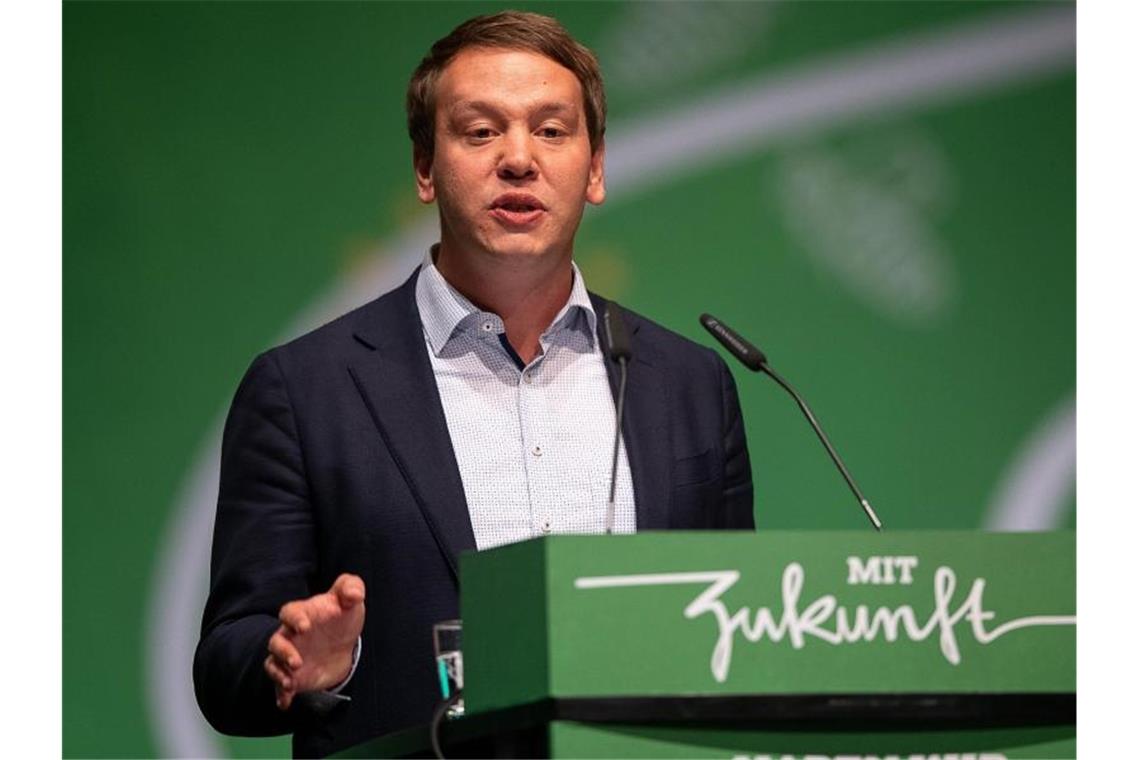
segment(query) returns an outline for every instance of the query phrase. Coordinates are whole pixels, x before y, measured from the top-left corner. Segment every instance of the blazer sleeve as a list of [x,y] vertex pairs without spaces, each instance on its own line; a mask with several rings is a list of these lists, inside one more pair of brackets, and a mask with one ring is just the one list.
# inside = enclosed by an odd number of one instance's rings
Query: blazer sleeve
[[211,559],[210,588],[193,668],[196,698],[210,725],[223,733],[250,736],[283,734],[294,730],[297,708],[284,712],[276,708],[273,685],[262,669],[269,638],[278,626],[277,613],[283,603],[311,595],[317,563],[313,514],[298,434],[285,380],[273,351],[256,358],[238,388],[227,419],[223,436],[219,493]]
[[723,529],[755,530],[751,468],[741,408],[733,376],[723,360],[716,356],[720,376],[721,388],[723,430],[722,434],[725,460],[723,503]]

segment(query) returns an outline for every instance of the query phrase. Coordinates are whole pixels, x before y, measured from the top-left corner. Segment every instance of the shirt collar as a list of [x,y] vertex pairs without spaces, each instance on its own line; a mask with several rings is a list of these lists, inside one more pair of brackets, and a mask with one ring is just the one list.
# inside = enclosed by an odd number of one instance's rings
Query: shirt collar
[[[436,243],[426,254],[416,285],[416,301],[424,331],[433,353],[438,356],[463,323],[491,321],[498,333],[503,331],[502,321],[497,315],[481,310],[449,284],[434,264],[434,252],[439,247]],[[589,340],[593,343],[596,339],[596,327],[597,317],[587,291],[582,275],[576,263],[572,262],[573,282],[569,298],[547,329],[545,335],[560,327],[574,327],[579,313],[584,315]]]

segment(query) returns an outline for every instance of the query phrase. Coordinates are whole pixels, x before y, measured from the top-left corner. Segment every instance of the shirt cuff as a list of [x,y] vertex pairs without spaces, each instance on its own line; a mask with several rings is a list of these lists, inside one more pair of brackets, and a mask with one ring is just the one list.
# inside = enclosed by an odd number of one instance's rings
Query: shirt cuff
[[357,668],[359,662],[361,651],[361,638],[359,635],[353,650],[351,667],[349,672],[345,679],[335,686],[329,689],[325,690],[325,693],[331,696],[337,696],[345,700],[352,699],[346,695],[341,695],[340,691],[345,688],[352,678]]

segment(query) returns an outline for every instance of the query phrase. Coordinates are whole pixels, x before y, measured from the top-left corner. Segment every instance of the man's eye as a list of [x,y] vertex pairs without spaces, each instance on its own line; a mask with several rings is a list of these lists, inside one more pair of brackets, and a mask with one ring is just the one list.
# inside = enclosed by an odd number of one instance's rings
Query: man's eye
[[469,137],[479,140],[488,139],[493,136],[493,131],[489,128],[484,127],[470,130],[468,133]]
[[563,136],[563,132],[560,128],[554,127],[543,127],[540,131],[541,135],[546,138],[557,138]]

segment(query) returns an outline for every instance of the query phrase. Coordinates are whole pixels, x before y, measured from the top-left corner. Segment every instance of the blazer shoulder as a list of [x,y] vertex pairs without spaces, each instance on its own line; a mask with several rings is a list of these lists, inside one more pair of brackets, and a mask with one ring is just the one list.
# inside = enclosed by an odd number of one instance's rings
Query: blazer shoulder
[[410,277],[400,286],[310,331],[265,351],[280,360],[292,364],[296,362],[307,363],[335,358],[360,347],[375,349],[385,333],[418,329],[419,319],[415,303],[415,284],[419,269],[417,268]]

